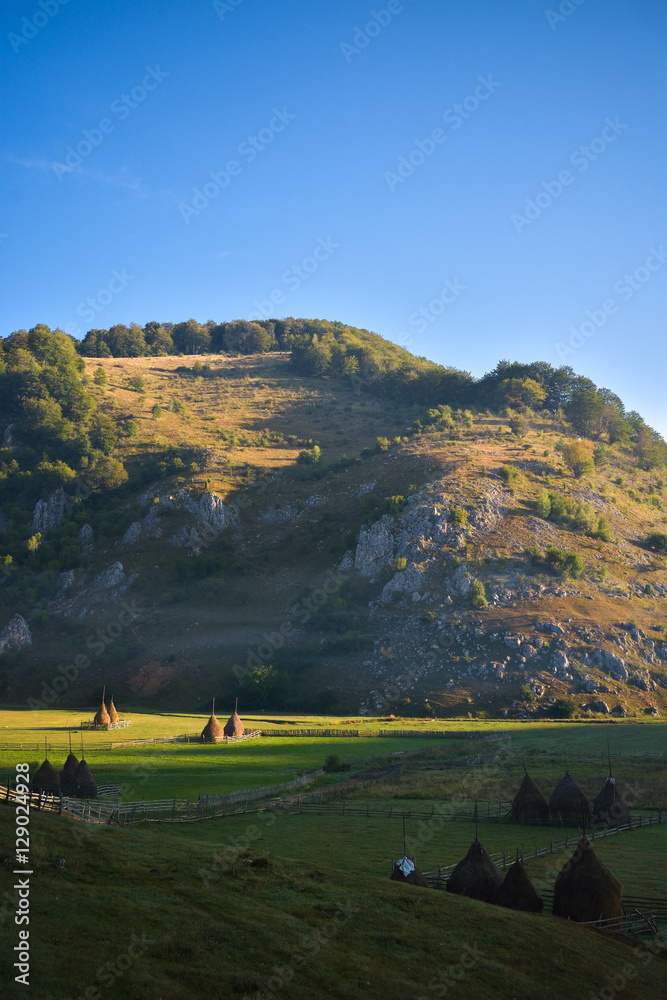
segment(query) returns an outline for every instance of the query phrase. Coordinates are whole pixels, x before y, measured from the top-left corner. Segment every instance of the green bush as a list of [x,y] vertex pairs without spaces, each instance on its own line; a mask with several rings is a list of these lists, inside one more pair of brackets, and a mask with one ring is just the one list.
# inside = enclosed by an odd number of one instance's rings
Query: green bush
[[486,597],[484,584],[480,580],[476,580],[471,583],[468,593],[468,596],[472,607],[478,609],[488,607],[488,601]]
[[142,376],[138,375],[134,375],[129,378],[127,382],[128,387],[133,390],[139,392],[143,391],[145,387],[145,382]]
[[576,715],[577,709],[577,703],[571,698],[561,698],[556,700],[552,706],[547,710],[547,714],[552,718],[559,719],[571,719]]
[[467,525],[468,515],[465,509],[459,505],[454,505],[450,510],[450,517],[453,523],[462,526]]
[[659,532],[653,532],[646,536],[644,543],[645,546],[657,552],[663,553],[667,553],[667,534]]
[[549,518],[551,511],[551,499],[546,489],[542,488],[539,492],[536,501],[536,511],[540,517],[547,519]]
[[159,404],[156,402],[151,409],[151,413],[154,419],[160,418],[162,414],[162,410]]
[[581,500],[577,505],[574,516],[573,524],[575,529],[590,535],[595,535],[598,527],[598,518],[594,506]]
[[300,451],[297,458],[297,463],[305,465],[317,465],[321,460],[321,450],[318,445],[314,445],[312,449]]
[[578,579],[582,576],[584,568],[584,560],[579,554],[562,550],[553,545],[548,545],[546,552],[546,563],[552,570],[562,577]]
[[612,538],[610,525],[608,519],[604,517],[600,517],[598,521],[597,529],[594,536],[604,542],[610,542]]
[[508,485],[512,485],[517,482],[522,478],[522,473],[518,468],[511,464],[503,464],[500,468],[499,472],[501,477]]

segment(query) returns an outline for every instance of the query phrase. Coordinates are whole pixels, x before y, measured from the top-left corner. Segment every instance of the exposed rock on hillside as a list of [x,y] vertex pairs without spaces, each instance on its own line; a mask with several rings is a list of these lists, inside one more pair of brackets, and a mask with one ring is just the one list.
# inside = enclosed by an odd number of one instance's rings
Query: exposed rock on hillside
[[116,586],[122,583],[126,580],[126,575],[122,564],[117,561],[105,571],[99,574],[93,581],[93,591],[99,591],[106,590]]
[[32,530],[35,532],[43,533],[50,529],[58,527],[63,518],[66,506],[66,497],[63,488],[59,487],[47,500],[39,500],[34,509],[32,523]]
[[85,553],[89,553],[92,552],[94,545],[94,531],[90,524],[86,524],[82,525],[77,534],[77,538],[80,542]]
[[0,654],[9,651],[15,650],[26,644],[32,644],[32,637],[30,629],[26,621],[20,614],[16,614],[0,632]]

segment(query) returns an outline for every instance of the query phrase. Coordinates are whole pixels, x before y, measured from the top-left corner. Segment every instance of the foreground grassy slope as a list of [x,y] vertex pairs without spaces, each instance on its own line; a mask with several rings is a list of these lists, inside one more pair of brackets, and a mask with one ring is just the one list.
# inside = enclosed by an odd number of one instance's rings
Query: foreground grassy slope
[[[623,995],[633,999],[660,995],[664,978],[664,958],[548,917],[536,918],[429,891],[400,886],[326,865],[289,861],[274,856],[255,858],[212,850],[212,845],[191,840],[185,853],[179,841],[163,831],[94,829],[81,845],[73,824],[43,815],[34,817],[31,915],[32,981],[36,996],[58,1000],[109,980],[126,1000],[179,1000],[239,995],[254,998],[280,995],[319,1000],[324,997],[420,997],[439,995],[450,966],[470,965],[464,976],[465,994],[475,1000],[502,997],[533,1000],[535,996],[587,1000],[631,964],[635,974]],[[24,995],[12,980],[11,957],[16,927],[5,918],[0,930],[0,969],[7,997]],[[12,811],[0,807],[1,843],[10,842]],[[135,937],[139,958],[124,960]],[[12,878],[7,861],[3,867],[3,884],[10,886]]]

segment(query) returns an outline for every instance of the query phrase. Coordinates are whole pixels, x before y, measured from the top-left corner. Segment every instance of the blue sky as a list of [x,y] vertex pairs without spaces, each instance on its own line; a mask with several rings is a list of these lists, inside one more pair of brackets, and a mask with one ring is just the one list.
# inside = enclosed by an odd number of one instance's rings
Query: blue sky
[[420,355],[482,375],[501,358],[563,362],[613,390],[666,434],[664,308],[667,281],[666,158],[664,61],[667,9],[660,0],[513,0],[512,4],[402,0],[307,2],[303,0],[163,0],[159,2],[16,0],[0,12],[4,119],[0,157],[3,197],[0,246],[5,280],[1,334],[42,321],[78,333],[119,322],[287,315],[337,319],[378,332]]

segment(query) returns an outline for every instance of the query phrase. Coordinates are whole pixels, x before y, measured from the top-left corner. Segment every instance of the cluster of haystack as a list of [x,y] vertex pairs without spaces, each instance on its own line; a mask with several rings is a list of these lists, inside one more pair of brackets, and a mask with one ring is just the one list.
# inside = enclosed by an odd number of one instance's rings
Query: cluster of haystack
[[47,794],[94,798],[97,794],[97,784],[84,757],[80,760],[73,754],[70,740],[70,752],[60,773],[54,769],[47,756],[31,780],[33,791]]
[[[555,879],[553,914],[577,922],[597,921],[624,916],[620,883],[600,860],[584,833],[580,839],[574,855],[563,867]],[[506,873],[504,880],[481,843],[476,838],[466,856],[453,870],[446,885],[446,891],[521,911],[541,913],[543,909],[542,896],[531,880],[524,866],[518,858]]]
[[212,713],[208,721],[201,734],[201,741],[206,742],[213,743],[222,741],[226,738],[237,738],[243,735],[245,730],[242,722],[238,714],[238,698],[236,701],[236,707],[224,727],[219,722],[215,714],[215,699],[213,699],[212,709]]
[[[590,800],[580,785],[567,771],[554,790],[548,802],[538,786],[526,770],[521,785],[513,800],[509,814],[511,818],[522,822],[545,821],[550,818],[562,822],[585,822],[591,819],[591,807]],[[627,822],[629,806],[618,789],[610,771],[610,775],[594,802],[592,814],[596,821],[610,825]]]
[[108,711],[105,702],[105,688],[104,690],[101,705],[94,717],[93,722],[95,726],[106,726],[119,722],[119,717],[113,701],[112,695]]

